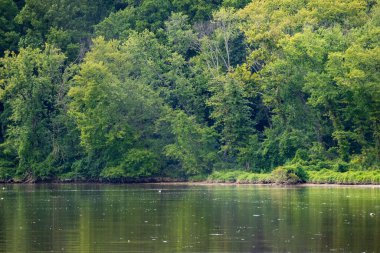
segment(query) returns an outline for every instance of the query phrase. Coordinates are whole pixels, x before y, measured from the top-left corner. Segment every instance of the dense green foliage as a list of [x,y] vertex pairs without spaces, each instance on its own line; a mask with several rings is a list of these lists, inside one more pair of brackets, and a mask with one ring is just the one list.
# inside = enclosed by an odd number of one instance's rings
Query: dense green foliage
[[261,0],[187,1],[167,0],[50,1],[32,0],[21,1],[1,0],[0,5],[0,176],[1,181],[17,180],[26,181],[61,179],[121,181],[153,177],[194,178],[218,177],[219,170],[225,181],[260,182],[295,183],[308,181],[317,183],[325,175],[349,171],[344,182],[362,183],[356,179],[362,171],[372,171],[375,179],[380,166],[380,5],[377,0]]

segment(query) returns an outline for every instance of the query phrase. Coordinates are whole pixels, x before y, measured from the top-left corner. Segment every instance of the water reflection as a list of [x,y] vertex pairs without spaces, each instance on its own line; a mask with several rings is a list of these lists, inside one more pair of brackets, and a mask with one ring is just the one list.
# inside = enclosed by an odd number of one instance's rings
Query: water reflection
[[290,188],[259,186],[182,186],[160,185],[7,185],[0,192],[0,252],[335,252],[380,252],[380,188],[295,187]]

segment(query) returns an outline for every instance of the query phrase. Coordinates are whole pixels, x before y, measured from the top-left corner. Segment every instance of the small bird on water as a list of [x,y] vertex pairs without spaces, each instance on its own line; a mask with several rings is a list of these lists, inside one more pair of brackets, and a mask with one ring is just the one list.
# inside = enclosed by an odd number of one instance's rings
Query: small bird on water
[[375,213],[370,213],[370,216],[375,216]]

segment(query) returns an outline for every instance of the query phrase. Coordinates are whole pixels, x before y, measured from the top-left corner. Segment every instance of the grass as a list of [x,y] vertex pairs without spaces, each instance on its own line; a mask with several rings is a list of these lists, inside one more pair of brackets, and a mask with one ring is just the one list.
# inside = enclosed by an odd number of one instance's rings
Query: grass
[[262,183],[265,184],[272,183],[274,182],[272,178],[271,174],[267,173],[265,174],[253,173],[242,171],[214,171],[207,179],[208,182],[217,183],[229,183],[250,184],[258,184]]
[[280,167],[270,173],[255,173],[237,170],[233,171],[215,171],[207,177],[207,182],[216,183],[227,183],[250,184],[294,184],[303,183],[326,184],[332,184],[361,185],[370,184],[376,185],[380,184],[380,171],[375,170],[373,171],[353,171],[341,172],[325,169],[318,171],[304,171],[294,170],[293,168],[285,167]]
[[308,183],[329,184],[349,184],[353,185],[358,184],[380,184],[380,171],[356,171],[338,172],[330,170],[325,169],[318,171],[308,171],[309,176]]

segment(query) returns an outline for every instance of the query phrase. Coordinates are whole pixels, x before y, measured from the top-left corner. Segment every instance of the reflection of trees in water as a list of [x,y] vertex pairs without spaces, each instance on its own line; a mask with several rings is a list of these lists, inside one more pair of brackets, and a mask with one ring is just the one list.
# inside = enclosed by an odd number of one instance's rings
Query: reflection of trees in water
[[7,252],[51,251],[82,252],[131,251],[144,250],[152,252],[195,252],[200,251],[217,252],[324,252],[332,250],[366,252],[379,252],[380,242],[375,238],[379,233],[379,221],[376,217],[380,207],[379,200],[380,190],[368,188],[346,188],[230,186],[183,186],[161,185],[60,185],[52,187],[45,185],[13,185],[2,195],[5,208],[0,208],[0,248]]

